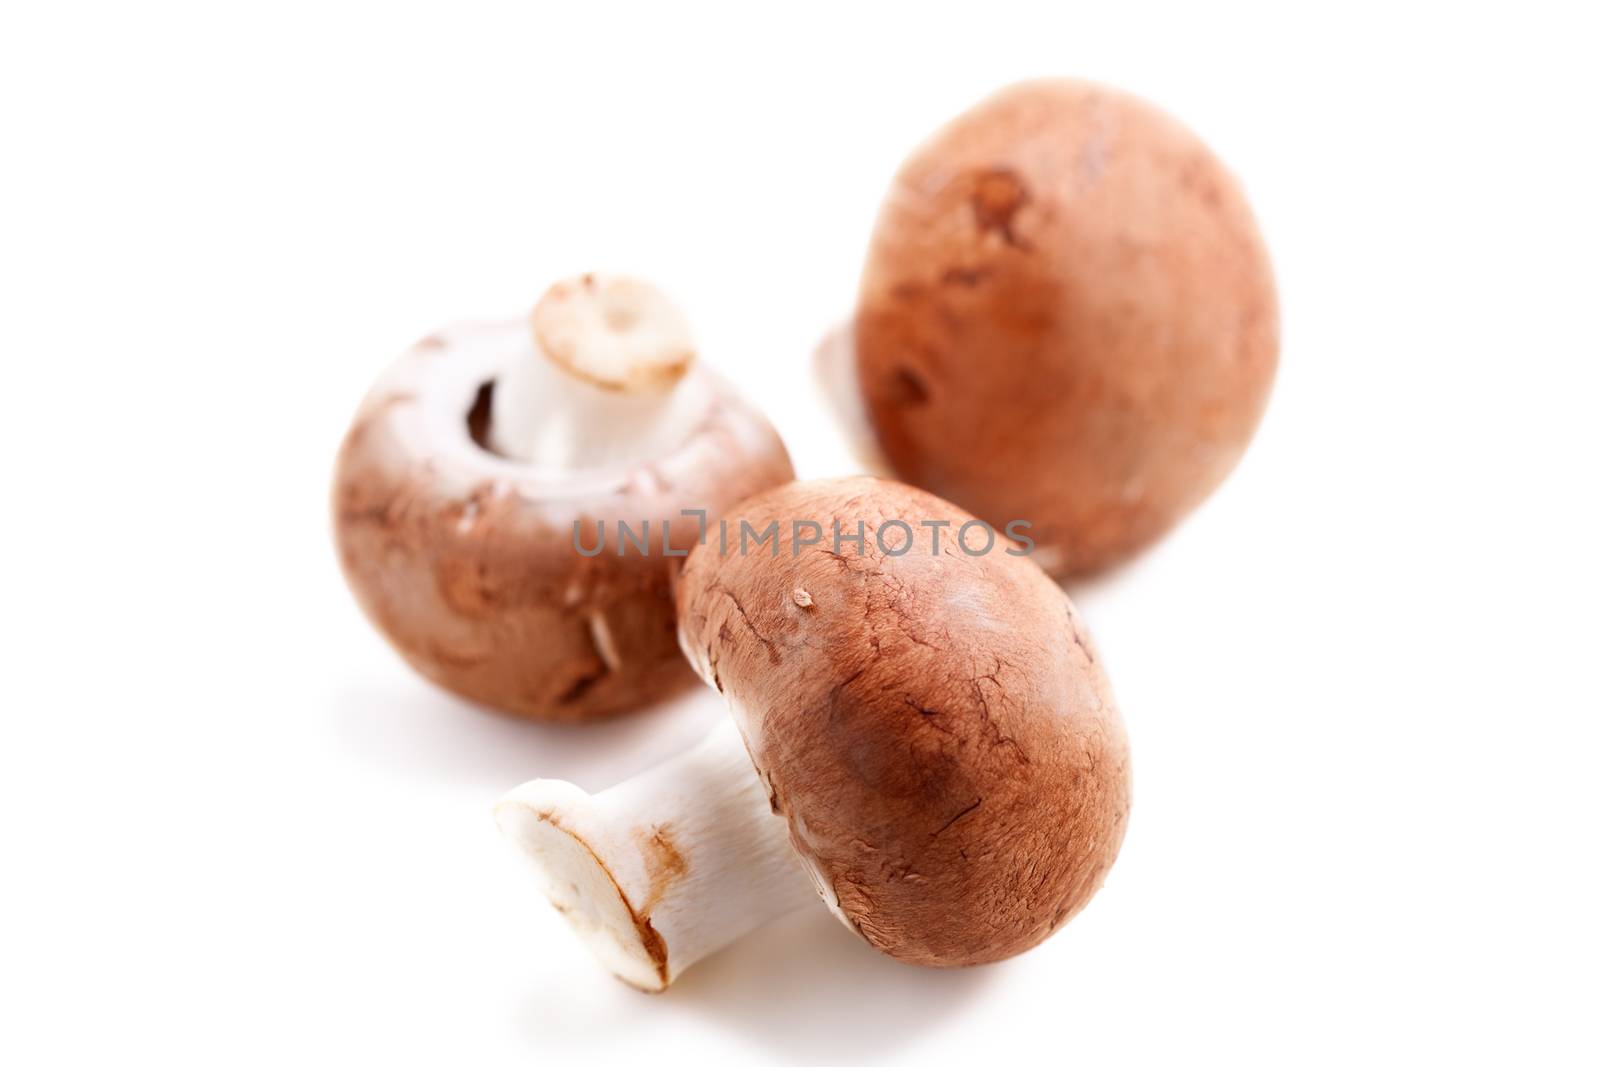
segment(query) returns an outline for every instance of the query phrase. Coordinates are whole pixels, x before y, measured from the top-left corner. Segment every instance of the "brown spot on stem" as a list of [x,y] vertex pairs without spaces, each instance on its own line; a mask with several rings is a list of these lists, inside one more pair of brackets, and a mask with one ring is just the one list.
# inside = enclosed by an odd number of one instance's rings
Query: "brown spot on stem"
[[668,958],[666,945],[660,934],[656,931],[648,918],[640,919],[635,918],[635,922],[641,941],[656,968],[661,984],[660,989],[644,990],[651,993],[664,991],[669,983],[667,962]]
[[638,829],[633,832],[634,839],[644,860],[649,886],[646,898],[640,908],[640,913],[646,918],[672,885],[688,871],[687,861],[677,847],[668,825],[657,825],[650,830]]

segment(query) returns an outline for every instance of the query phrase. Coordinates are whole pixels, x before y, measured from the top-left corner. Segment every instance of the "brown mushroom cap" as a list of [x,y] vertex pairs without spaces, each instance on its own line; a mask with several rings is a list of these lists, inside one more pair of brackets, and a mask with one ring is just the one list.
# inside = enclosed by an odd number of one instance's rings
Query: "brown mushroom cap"
[[1278,311],[1268,255],[1240,187],[1206,146],[1178,122],[1133,96],[1082,82],[1050,79],[1011,86],[955,119],[904,163],[881,209],[862,280],[855,331],[859,381],[879,443],[898,476],[959,503],[997,526],[1029,519],[1042,565],[1056,575],[1087,572],[1120,561],[1156,539],[1208,495],[1237,463],[1262,414],[1278,360]]
[[[700,675],[724,693],[775,810],[786,816],[792,843],[842,919],[879,950],[907,962],[948,967],[999,960],[1034,946],[1084,906],[1102,882],[1119,849],[1129,807],[1128,746],[1106,677],[1067,596],[1031,560],[1007,553],[1003,538],[986,554],[969,554],[952,541],[972,516],[926,492],[879,479],[855,478],[784,485],[746,501],[725,518],[734,530],[745,520],[758,532],[777,522],[776,556],[766,546],[741,554],[737,532],[724,552],[715,540],[691,555],[679,587],[680,640]],[[865,551],[831,537],[835,518],[846,536],[865,523]],[[935,556],[925,520],[949,522]],[[815,520],[827,531],[821,544],[797,546],[815,533],[795,520]],[[915,531],[910,550],[895,556],[905,537],[897,519]],[[968,541],[975,553],[985,540],[975,529]]]
[[[680,512],[705,508],[712,518],[744,496],[794,477],[786,451],[768,421],[704,369],[713,395],[704,419],[680,447],[647,463],[610,471],[544,472],[482,448],[488,393],[507,349],[521,342],[525,322],[461,325],[423,340],[393,365],[367,396],[339,452],[333,487],[334,532],[345,575],[364,612],[417,671],[460,696],[515,715],[548,720],[580,720],[632,709],[680,690],[693,679],[677,650],[670,572],[684,561],[662,554],[662,520],[668,520],[673,551],[686,552],[699,538],[699,521]],[[649,554],[630,543],[619,557],[616,522],[621,519],[636,533],[649,521]],[[608,537],[603,553],[585,557],[574,546],[573,521],[583,523],[582,546],[594,548],[602,520]]]

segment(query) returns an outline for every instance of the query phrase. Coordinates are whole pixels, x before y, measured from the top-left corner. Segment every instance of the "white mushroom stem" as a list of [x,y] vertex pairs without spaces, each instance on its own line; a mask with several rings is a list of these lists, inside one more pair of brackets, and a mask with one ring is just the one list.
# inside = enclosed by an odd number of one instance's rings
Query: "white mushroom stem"
[[538,467],[563,471],[590,470],[640,462],[668,452],[686,440],[705,413],[711,396],[702,377],[691,373],[696,356],[686,320],[677,308],[654,286],[628,277],[588,274],[552,285],[532,312],[526,344],[512,354],[497,379],[492,397],[489,444],[497,453]]
[[693,750],[594,796],[565,781],[539,778],[514,789],[496,806],[500,828],[532,857],[550,900],[601,961],[620,979],[646,991],[661,991],[686,968],[761,925],[817,899],[819,894],[789,842],[786,819],[772,812],[768,796],[732,723],[724,722]]

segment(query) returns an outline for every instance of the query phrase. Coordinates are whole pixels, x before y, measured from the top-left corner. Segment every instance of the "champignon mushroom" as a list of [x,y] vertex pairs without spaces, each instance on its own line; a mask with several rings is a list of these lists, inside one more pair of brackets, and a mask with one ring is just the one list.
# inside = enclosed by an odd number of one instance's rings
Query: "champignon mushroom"
[[733,721],[688,754],[592,797],[566,781],[536,780],[511,791],[496,809],[501,827],[535,859],[550,898],[613,973],[646,991],[663,989],[684,969],[758,925],[819,895],[845,925],[894,959],[934,967],[999,961],[1037,944],[1083,907],[1100,885],[1120,848],[1130,801],[1125,735],[1102,666],[1066,594],[1016,546],[951,504],[899,482],[854,478],[779,486],[741,504],[727,517],[730,533],[694,550],[680,579],[680,643],[700,676],[724,694]]
[[1069,80],[1044,80],[1009,87],[955,119],[907,159],[885,199],[867,255],[853,331],[856,379],[876,441],[895,475],[964,506],[997,526],[1027,519],[1040,546],[1036,559],[1056,576],[1092,571],[1123,560],[1160,536],[1206,497],[1235,466],[1260,420],[1278,361],[1278,312],[1269,258],[1240,185],[1194,134],[1149,104],[1113,89]]
[[683,317],[654,287],[629,278],[586,275],[551,286],[528,320],[464,324],[444,330],[415,345],[380,378],[362,405],[338,455],[333,493],[336,542],[346,578],[365,613],[416,670],[454,693],[511,714],[547,720],[579,720],[638,707],[693,682],[676,646],[671,574],[723,509],[745,496],[794,477],[785,449],[770,424],[719,378],[698,366]]

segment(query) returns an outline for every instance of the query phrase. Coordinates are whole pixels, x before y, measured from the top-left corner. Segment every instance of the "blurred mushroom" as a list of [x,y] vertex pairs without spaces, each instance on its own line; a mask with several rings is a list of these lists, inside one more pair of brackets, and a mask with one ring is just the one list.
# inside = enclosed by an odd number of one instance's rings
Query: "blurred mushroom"
[[676,646],[671,572],[700,538],[703,524],[746,495],[793,478],[788,456],[771,425],[718,378],[697,365],[684,318],[655,288],[628,278],[587,275],[551,287],[528,320],[466,324],[444,330],[417,344],[385,373],[363,402],[338,456],[333,491],[335,536],[346,578],[365,613],[416,670],[456,694],[512,714],[546,720],[579,720],[631,709],[679,690],[693,679]]
[[612,973],[645,990],[663,989],[685,968],[760,924],[819,895],[845,925],[890,957],[925,966],[956,966],[1001,960],[1036,945],[1084,906],[1100,885],[1120,848],[1129,804],[1128,755],[1122,725],[1098,659],[1066,595],[1010,542],[960,533],[982,524],[951,504],[899,483],[859,478],[786,485],[745,501],[726,518],[731,526],[778,533],[753,550],[740,535],[696,549],[680,578],[680,640],[699,675],[725,695],[734,722],[686,755],[592,797],[566,781],[536,780],[513,790],[496,809],[501,827],[534,858],[549,896]]
[[1039,563],[1058,576],[1092,571],[1123,560],[1163,534],[1219,485],[1242,454],[1263,412],[1278,356],[1278,313],[1271,266],[1243,192],[1215,156],[1190,131],[1142,100],[1107,88],[1065,79],[1013,85],[955,119],[910,157],[894,180],[877,221],[860,288],[851,357],[875,440],[895,475],[956,502],[998,526],[1019,518],[1033,523]]

